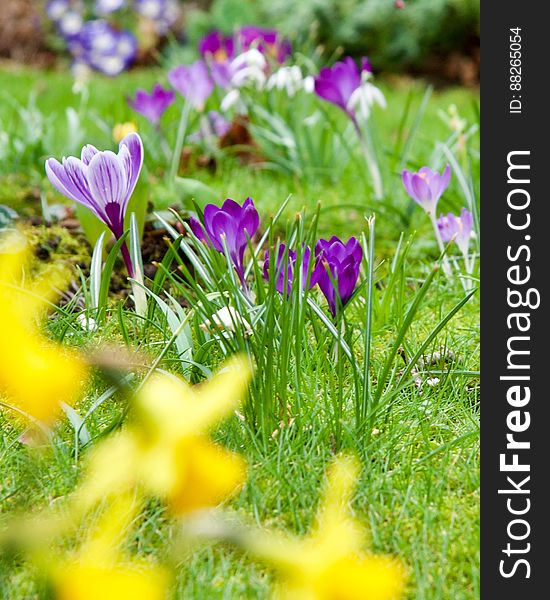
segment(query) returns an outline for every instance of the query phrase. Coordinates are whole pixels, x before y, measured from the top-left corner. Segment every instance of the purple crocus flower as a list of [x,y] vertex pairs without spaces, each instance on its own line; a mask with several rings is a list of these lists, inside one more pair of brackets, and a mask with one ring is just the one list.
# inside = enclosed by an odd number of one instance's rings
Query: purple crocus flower
[[[46,173],[53,186],[66,197],[90,209],[112,232],[117,240],[122,236],[124,229],[124,219],[128,203],[138,180],[143,161],[143,148],[140,136],[136,133],[131,133],[120,142],[118,155],[111,151],[100,151],[91,145],[86,145],[82,150],[80,159],[73,157],[63,158],[61,163],[54,158],[49,158],[46,162]],[[129,275],[133,277],[133,270],[128,250],[124,243],[122,251]]]
[[145,117],[154,125],[158,125],[161,117],[166,110],[174,102],[175,94],[171,91],[156,83],[151,93],[138,88],[134,99],[128,99],[128,103],[132,109]]
[[189,136],[188,139],[191,142],[198,142],[205,139],[212,138],[222,138],[231,128],[231,123],[225,119],[225,117],[216,111],[208,111],[205,119],[201,124],[201,128],[197,131]]
[[204,228],[197,219],[190,217],[190,227],[196,237],[219,252],[224,253],[224,240],[230,256],[243,287],[245,287],[244,267],[243,263],[244,255],[247,245],[247,237],[252,238],[258,229],[259,223],[259,215],[251,198],[247,198],[241,207],[235,200],[227,198],[221,207],[211,204],[206,205],[204,211]]
[[219,30],[213,30],[203,37],[199,42],[198,48],[201,55],[205,58],[210,59],[214,62],[223,63],[233,58],[234,56],[234,42],[232,37],[224,36]]
[[402,180],[406,191],[412,199],[422,207],[433,221],[435,218],[437,204],[441,196],[448,186],[451,178],[451,168],[448,164],[441,175],[427,167],[422,167],[416,174],[405,169],[402,174]]
[[227,89],[231,84],[231,78],[233,73],[231,66],[231,61],[229,60],[225,62],[216,62],[214,61],[209,63],[210,70],[211,76],[214,82],[218,86],[223,89]]
[[328,302],[331,313],[335,318],[339,306],[345,306],[354,292],[358,278],[363,252],[360,244],[356,238],[352,237],[344,244],[336,235],[329,240],[320,239],[316,244],[315,251],[317,262],[315,269],[315,279]]
[[446,243],[454,239],[462,254],[467,255],[473,226],[473,218],[472,213],[465,208],[463,208],[459,217],[451,213],[445,216],[442,215],[437,221],[438,227],[442,241]]
[[205,61],[198,60],[190,65],[181,65],[169,71],[168,78],[171,85],[183,96],[188,100],[193,107],[199,110],[203,110],[205,103],[210,96],[214,88],[214,83],[210,75]]
[[228,133],[231,128],[231,124],[223,115],[216,111],[209,111],[207,116],[210,125],[216,137],[221,138]]
[[[286,289],[287,296],[290,295],[297,258],[297,252],[291,249],[286,250],[286,245],[282,243],[279,247],[275,266],[276,268],[275,278],[276,282],[276,288],[279,293],[284,294]],[[311,251],[309,247],[304,247],[301,259],[301,266],[302,288],[305,290],[310,263]],[[269,280],[269,275],[271,264],[269,250],[265,255],[263,270],[264,279]],[[309,284],[309,290],[316,284],[318,271],[314,270],[311,274]]]
[[347,113],[350,117],[354,118],[354,111],[349,107],[350,100],[354,92],[361,86],[362,82],[363,73],[372,73],[372,68],[368,59],[363,57],[360,72],[355,62],[351,57],[346,57],[343,61],[337,62],[331,67],[327,67],[321,68],[319,75],[315,77],[315,93],[321,98],[338,106]]
[[290,42],[282,37],[276,30],[271,30],[251,25],[247,25],[242,27],[237,34],[237,38],[240,51],[246,51],[254,47],[264,54],[274,59],[281,64],[290,56],[292,49]]

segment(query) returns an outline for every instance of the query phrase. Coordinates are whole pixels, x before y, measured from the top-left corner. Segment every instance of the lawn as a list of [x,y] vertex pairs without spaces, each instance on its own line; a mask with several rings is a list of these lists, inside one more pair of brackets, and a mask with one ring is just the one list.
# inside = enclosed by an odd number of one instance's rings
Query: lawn
[[[130,109],[125,98],[165,77],[160,69],[131,72],[110,80],[97,75],[89,82],[89,97],[72,93],[73,78],[65,72],[44,72],[11,67],[0,72],[0,203],[13,208],[37,255],[31,273],[40,279],[56,264],[64,264],[74,285],[70,295],[42,325],[47,336],[86,356],[94,367],[70,418],[62,417],[48,442],[31,433],[24,418],[15,418],[8,399],[0,396],[0,512],[8,534],[0,534],[0,587],[4,599],[47,597],[49,583],[44,575],[53,556],[65,556],[79,546],[99,509],[84,516],[76,529],[48,538],[48,555],[28,541],[12,552],[1,542],[12,535],[9,524],[21,514],[47,515],[62,509],[85,476],[88,457],[132,418],[132,391],[157,367],[198,384],[218,369],[228,356],[241,352],[250,357],[256,371],[244,403],[211,430],[214,441],[240,455],[247,465],[246,483],[223,503],[209,525],[173,518],[162,500],[148,496],[133,517],[122,547],[125,553],[150,565],[163,562],[173,577],[172,598],[268,598],[278,571],[234,539],[233,527],[305,536],[314,524],[327,467],[339,453],[356,455],[362,464],[350,508],[366,529],[370,552],[398,557],[406,572],[405,598],[462,600],[479,597],[479,353],[478,236],[469,247],[475,266],[472,277],[461,277],[462,259],[453,244],[442,260],[428,217],[403,190],[400,171],[429,165],[440,172],[452,158],[452,180],[438,207],[438,215],[470,207],[476,221],[479,189],[478,92],[458,88],[433,90],[424,81],[405,78],[376,79],[387,100],[387,109],[374,108],[369,122],[384,184],[384,199],[375,199],[359,147],[349,134],[344,113],[309,96],[295,111],[276,93],[265,107],[289,124],[314,111],[330,133],[323,155],[299,145],[294,160],[264,135],[268,123],[259,110],[251,116],[251,130],[268,165],[248,164],[230,151],[216,151],[208,167],[200,166],[204,145],[179,171],[183,181],[173,187],[165,178],[166,165],[155,129]],[[110,289],[99,314],[90,299],[92,247],[79,235],[61,225],[40,223],[44,205],[69,204],[46,179],[43,162],[50,156],[77,155],[84,144],[116,149],[110,134],[115,124],[134,120],[143,141],[146,162],[130,208],[160,210],[160,218],[149,217],[155,228],[173,224],[174,238],[162,243],[169,255],[155,275],[145,276],[147,311],[139,316],[124,283]],[[358,238],[364,252],[358,288],[344,311],[333,318],[319,289],[277,294],[275,277],[262,278],[264,251],[277,252],[277,239],[296,248],[333,235]],[[188,243],[200,267],[176,247],[182,240],[168,207],[176,207],[185,223],[189,212],[231,197],[240,203],[250,196],[260,215],[260,228],[247,249],[248,287],[244,293],[228,257],[193,241]],[[235,307],[240,316],[225,332],[205,331],[204,322],[222,307]],[[166,113],[161,126],[169,149],[175,145],[181,104],[175,103]],[[467,124],[458,135],[445,121],[452,104]],[[93,315],[98,327],[84,325],[78,314]],[[116,261],[113,276],[123,280],[124,263]],[[199,126],[198,116],[192,113],[187,129],[192,132]],[[450,256],[454,275],[446,277],[443,262]],[[2,335],[4,348],[14,341]],[[308,168],[314,158],[319,168]]]

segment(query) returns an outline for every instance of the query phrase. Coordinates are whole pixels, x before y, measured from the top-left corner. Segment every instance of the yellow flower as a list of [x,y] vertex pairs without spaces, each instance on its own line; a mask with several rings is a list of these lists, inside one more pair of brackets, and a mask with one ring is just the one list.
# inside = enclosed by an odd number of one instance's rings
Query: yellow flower
[[167,597],[165,588],[166,578],[161,570],[145,569],[138,566],[117,565],[111,568],[99,567],[91,565],[76,565],[65,565],[62,576],[58,576],[58,581],[56,587],[56,599],[62,600],[163,600]]
[[395,600],[401,596],[404,588],[404,571],[399,562],[390,557],[373,555],[362,551],[365,544],[365,533],[359,522],[349,515],[349,504],[359,469],[357,461],[351,457],[338,457],[330,469],[325,493],[313,532],[303,540],[281,535],[252,535],[247,546],[251,554],[274,566],[282,578],[282,585],[277,589],[276,597],[285,600]]
[[54,419],[60,408],[60,400],[70,404],[80,389],[87,372],[84,362],[73,353],[52,342],[42,335],[39,328],[38,319],[47,304],[53,286],[62,284],[60,274],[53,273],[37,282],[33,282],[30,289],[21,285],[24,280],[28,251],[26,241],[21,234],[11,232],[0,239],[0,397],[37,420],[48,423]]
[[167,596],[168,577],[166,572],[158,567],[143,563],[125,561],[120,557],[119,545],[137,512],[138,504],[129,494],[124,494],[114,499],[88,537],[77,559],[73,561],[63,562],[52,569],[52,581],[56,600],[164,600]]
[[115,125],[112,132],[112,136],[115,143],[120,143],[125,137],[131,133],[138,133],[137,125],[133,122],[126,122],[122,123],[119,123]]
[[182,514],[199,508],[218,504],[236,490],[245,481],[246,469],[243,458],[208,440],[207,431],[233,411],[244,396],[252,372],[247,359],[239,357],[231,360],[211,381],[194,388],[175,376],[167,374],[156,374],[138,394],[135,402],[136,413],[134,421],[122,432],[102,443],[91,456],[87,475],[80,492],[80,500],[90,506],[104,496],[139,486],[149,494],[162,497],[176,514]]

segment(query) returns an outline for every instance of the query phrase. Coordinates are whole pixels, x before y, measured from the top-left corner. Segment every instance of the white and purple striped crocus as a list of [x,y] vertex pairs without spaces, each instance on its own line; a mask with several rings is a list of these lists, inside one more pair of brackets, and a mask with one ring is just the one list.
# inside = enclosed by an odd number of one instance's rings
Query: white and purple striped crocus
[[175,96],[174,92],[164,88],[163,86],[157,83],[150,93],[141,89],[137,90],[134,98],[129,98],[128,103],[132,109],[146,118],[154,125],[158,125],[162,116],[168,107],[173,103]]
[[405,189],[409,196],[418,204],[422,207],[432,220],[435,219],[437,203],[449,184],[451,176],[451,168],[448,164],[442,174],[432,170],[428,167],[423,167],[417,172],[411,172],[405,169],[402,174],[402,181]]
[[[287,249],[285,244],[281,244],[278,249],[277,256],[275,263],[275,286],[277,291],[282,294],[290,295],[295,274],[301,272],[301,284],[302,290],[305,290],[307,283],[307,279],[311,257],[311,249],[305,245],[302,250],[301,263],[297,266],[298,259],[297,252],[289,248]],[[265,254],[263,269],[264,280],[269,281],[272,263],[269,251]],[[314,270],[311,274],[309,282],[309,289],[313,288],[317,281],[317,275],[318,271]]]
[[[80,159],[72,156],[62,159],[61,163],[53,157],[46,161],[46,173],[51,183],[61,194],[91,210],[112,232],[116,239],[120,238],[124,231],[124,219],[129,201],[137,182],[143,163],[143,148],[141,139],[137,133],[131,133],[120,142],[118,155],[109,150],[101,151],[91,145],[86,145],[82,150]],[[125,243],[122,247],[122,252],[130,277],[134,272],[127,247]]]
[[251,198],[246,198],[242,206],[228,197],[220,208],[213,204],[206,204],[204,211],[204,228],[197,219],[191,216],[190,223],[191,229],[197,238],[221,253],[225,253],[224,246],[225,245],[242,285],[246,288],[244,272],[244,255],[247,245],[247,238],[253,238],[259,226],[259,215]]
[[329,240],[320,239],[315,246],[316,265],[313,277],[318,284],[328,303],[331,314],[335,317],[340,307],[344,307],[350,299],[356,287],[363,255],[362,247],[356,237],[351,237],[345,244],[336,235]]
[[472,213],[465,208],[462,208],[460,216],[457,216],[452,213],[447,214],[446,216],[442,215],[437,221],[439,231],[442,241],[447,243],[453,239],[464,256],[468,256],[469,244],[472,236],[473,222],[473,218]]
[[198,60],[189,65],[181,65],[169,71],[168,78],[170,83],[190,104],[194,108],[201,111],[203,110],[206,102],[214,90],[214,84],[205,61]]

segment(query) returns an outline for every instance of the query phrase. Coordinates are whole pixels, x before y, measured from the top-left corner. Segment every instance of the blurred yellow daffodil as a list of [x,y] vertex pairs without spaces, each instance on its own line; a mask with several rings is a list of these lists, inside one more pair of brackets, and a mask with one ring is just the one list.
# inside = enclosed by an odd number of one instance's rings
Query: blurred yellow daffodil
[[131,523],[137,512],[138,504],[128,493],[115,498],[95,527],[91,531],[76,560],[61,563],[52,569],[52,580],[56,600],[163,600],[167,597],[168,577],[167,573],[159,567],[142,562],[125,562],[121,557],[119,547]]
[[398,561],[390,557],[364,553],[365,533],[360,523],[349,515],[349,505],[359,470],[358,462],[352,457],[340,456],[330,469],[325,493],[313,532],[302,540],[283,535],[252,535],[245,545],[251,554],[273,566],[282,578],[282,583],[276,592],[276,597],[285,600],[395,600],[401,596],[404,588],[404,570]]
[[135,398],[135,418],[125,430],[103,442],[91,455],[87,475],[79,494],[80,501],[89,506],[105,496],[138,486],[148,494],[163,498],[175,514],[183,514],[199,508],[216,505],[235,491],[245,480],[246,468],[242,457],[210,441],[207,435],[208,430],[230,414],[242,400],[251,377],[251,368],[246,358],[238,357],[229,361],[213,380],[193,388],[177,377],[166,373],[154,375],[144,386]]
[[25,267],[28,257],[28,248],[25,238],[19,232],[11,232],[0,236],[0,398],[29,416],[45,423],[51,422],[59,412],[61,400],[70,404],[80,390],[87,371],[84,362],[78,356],[47,339],[40,331],[38,320],[52,295],[52,288],[61,284],[61,274],[55,271],[29,285],[24,285],[26,277]]

